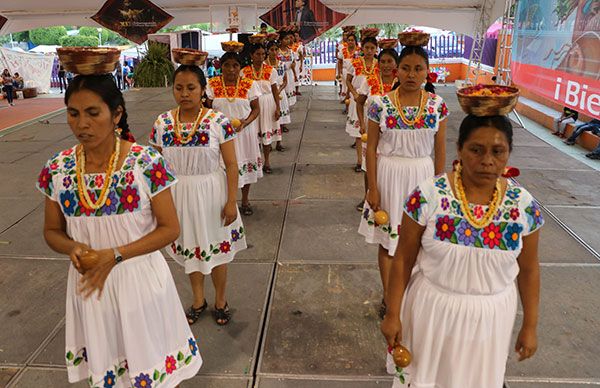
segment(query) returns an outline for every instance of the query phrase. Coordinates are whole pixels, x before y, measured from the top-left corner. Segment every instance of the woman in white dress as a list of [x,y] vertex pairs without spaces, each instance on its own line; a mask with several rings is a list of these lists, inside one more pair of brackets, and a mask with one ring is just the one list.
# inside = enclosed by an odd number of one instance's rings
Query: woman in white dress
[[263,45],[257,44],[252,44],[249,51],[251,59],[251,65],[244,67],[241,72],[240,76],[253,80],[260,89],[261,94],[259,98],[260,113],[258,121],[259,127],[259,134],[262,142],[264,157],[263,173],[272,174],[270,162],[271,144],[275,141],[280,143],[282,139],[282,131],[279,122],[281,111],[279,98],[279,94],[277,70],[271,66],[265,63],[266,51]]
[[286,93],[289,105],[291,107],[296,104],[296,83],[298,82],[298,78],[296,70],[296,63],[294,53],[291,47],[292,47],[294,39],[292,34],[287,31],[281,31],[279,39],[280,45],[278,59],[284,63],[286,67],[286,72],[288,80],[286,87]]
[[[236,253],[246,248],[244,228],[236,204],[236,193],[238,185],[238,170],[233,140],[237,134],[228,120],[222,113],[203,107],[201,101],[206,85],[206,79],[200,67],[181,64],[174,74],[173,94],[178,107],[158,115],[148,141],[161,152],[173,168],[179,180],[178,185],[172,190],[182,233],[166,252],[183,267],[190,278],[194,299],[186,314],[189,324],[195,323],[208,305],[204,293],[204,276],[210,274],[215,288],[215,318],[218,325],[227,324],[231,318],[226,296],[227,264],[233,260]],[[222,159],[225,169],[221,165]]]
[[[356,101],[357,105],[357,112],[359,119],[361,136],[367,132],[368,121],[366,111],[372,102],[375,96],[383,96],[390,92],[397,83],[396,73],[399,63],[399,56],[395,49],[384,49],[379,54],[377,58],[380,72],[363,78],[362,82],[357,90],[359,95]],[[367,143],[361,140],[362,162],[361,167],[364,173],[364,185],[365,192],[363,200],[357,206],[357,211],[363,211],[368,189],[368,181],[366,171],[366,153]]]
[[296,96],[301,96],[301,92],[299,90],[299,86],[301,86],[304,79],[305,73],[304,61],[306,53],[305,51],[305,47],[300,36],[299,32],[295,32],[293,36],[294,36],[294,41],[293,50],[295,58],[295,65],[298,81],[296,82],[296,86],[295,90]]
[[[351,97],[348,92],[347,81],[348,70],[352,61],[360,56],[360,48],[357,44],[358,41],[355,32],[347,32],[345,41],[338,47],[338,60],[340,61],[341,73],[341,81],[342,87],[341,98],[343,101]],[[345,109],[345,114],[348,114],[348,105]]]
[[357,162],[354,168],[355,172],[362,172],[362,158],[361,135],[360,130],[361,126],[357,110],[357,101],[360,97],[358,90],[366,78],[370,76],[379,76],[379,68],[376,56],[378,48],[377,40],[373,37],[366,37],[361,43],[362,57],[351,60],[349,65],[346,79],[350,103],[348,107],[348,112],[346,126],[346,131],[355,141],[355,145],[357,157]]
[[[287,95],[285,91],[288,80],[286,69],[286,63],[278,59],[279,41],[270,41],[267,46],[268,57],[266,63],[276,69],[279,99],[280,103],[280,114],[279,121],[282,132],[288,132],[286,125],[291,123],[290,109]],[[281,145],[281,140],[277,140],[276,150],[282,152],[286,149]]]
[[147,386],[175,387],[182,381],[196,375],[202,363],[196,341],[187,323],[169,267],[159,250],[176,239],[179,234],[179,225],[170,189],[177,181],[169,166],[155,149],[131,143],[123,97],[110,74],[76,76],[68,87],[65,97],[68,123],[79,144],[53,156],[40,173],[36,188],[46,195],[45,209],[44,236],[51,249],[70,256],[66,299],[65,354],[69,382],[87,380],[90,386],[118,387]]
[[[375,96],[368,110],[367,171],[369,188],[358,233],[365,237],[366,242],[379,245],[378,259],[383,289],[383,298],[380,313],[382,319],[385,312],[387,287],[392,258],[396,250],[402,217],[402,203],[418,183],[443,171],[445,164],[445,141],[446,119],[448,112],[446,105],[441,97],[423,90],[420,86],[425,82],[429,66],[427,53],[422,47],[408,46],[401,51],[397,75],[400,85],[395,90],[382,97]],[[374,213],[380,210],[387,212],[390,221],[386,224],[378,225],[375,221]],[[429,156],[434,152],[434,160]]]
[[257,119],[260,112],[259,103],[260,89],[254,81],[240,76],[241,62],[239,55],[233,52],[227,52],[220,59],[222,75],[210,79],[206,87],[207,102],[208,106],[224,114],[231,122],[238,134],[234,140],[238,169],[238,185],[242,190],[242,200],[240,209],[243,215],[253,215],[253,210],[249,202],[250,185],[257,182],[263,175],[262,167],[263,163],[260,150],[260,140],[258,134],[258,124]]
[[[509,157],[512,146],[512,127],[508,118],[501,116],[479,117],[467,116],[461,124],[458,142],[459,163],[457,170],[424,180],[408,198],[405,205],[400,240],[392,265],[388,298],[388,312],[380,327],[391,347],[403,341],[412,354],[412,363],[394,379],[394,387],[485,388],[502,388],[511,335],[517,311],[517,290],[523,306],[523,320],[514,348],[521,360],[534,356],[537,348],[537,329],[540,283],[538,252],[539,230],[544,223],[539,206],[528,191],[516,184],[501,177]],[[415,262],[419,267],[411,276]]]

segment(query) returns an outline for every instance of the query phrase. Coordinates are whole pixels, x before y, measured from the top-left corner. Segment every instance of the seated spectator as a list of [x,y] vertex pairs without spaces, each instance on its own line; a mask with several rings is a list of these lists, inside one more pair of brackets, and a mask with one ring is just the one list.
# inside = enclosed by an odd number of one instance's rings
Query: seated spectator
[[567,107],[563,107],[563,113],[559,118],[555,119],[555,132],[553,132],[553,135],[563,138],[566,136],[564,134],[567,124],[571,119],[574,124],[578,119],[578,112],[574,110]]
[[24,81],[23,77],[21,77],[19,73],[15,73],[13,79],[13,84],[15,89],[20,90],[24,88]]
[[587,131],[592,132],[595,136],[600,136],[600,120],[596,119],[592,119],[591,121],[580,125],[576,127],[571,136],[565,140],[566,145],[571,145],[575,144],[577,138],[583,133]]
[[591,159],[600,160],[600,143],[593,151],[585,155],[587,157]]

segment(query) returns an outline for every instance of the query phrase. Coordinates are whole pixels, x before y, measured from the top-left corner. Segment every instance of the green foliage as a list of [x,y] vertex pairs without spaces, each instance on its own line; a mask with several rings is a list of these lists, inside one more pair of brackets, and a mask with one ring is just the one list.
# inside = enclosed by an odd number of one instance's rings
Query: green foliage
[[[97,41],[98,40],[98,36],[99,34],[96,27],[93,27],[86,26],[79,28],[79,36],[86,36],[95,37]],[[108,30],[107,30],[103,28],[101,30],[101,38],[102,44],[106,44],[106,42],[108,42],[109,35]]]
[[59,40],[59,44],[66,47],[79,46],[83,46],[94,47],[98,46],[98,37],[88,36],[75,35],[73,36],[64,36]]
[[29,31],[29,38],[33,44],[38,45],[59,45],[60,38],[67,35],[67,29],[63,26],[55,26],[53,27],[36,29]]
[[184,25],[171,27],[167,27],[160,30],[159,29],[159,33],[174,32],[181,31],[185,30],[198,29],[205,31],[210,31],[210,23],[195,23],[197,24]]
[[13,33],[13,41],[18,42],[25,42],[29,41],[29,31],[23,31],[21,32]]
[[145,87],[164,87],[166,78],[168,85],[171,85],[174,72],[174,66],[170,59],[168,48],[166,45],[154,42],[149,42],[146,56],[142,60],[136,67],[134,71],[134,78],[136,86]]

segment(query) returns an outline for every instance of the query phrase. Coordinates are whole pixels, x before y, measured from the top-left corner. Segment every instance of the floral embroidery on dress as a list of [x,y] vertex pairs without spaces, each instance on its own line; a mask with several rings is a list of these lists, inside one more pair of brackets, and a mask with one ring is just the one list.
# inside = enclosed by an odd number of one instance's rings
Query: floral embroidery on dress
[[262,158],[258,157],[256,162],[248,162],[243,165],[240,168],[239,166],[238,173],[240,177],[249,173],[256,172],[260,169],[262,169],[263,163]]
[[524,209],[527,216],[529,228],[529,233],[533,232],[540,228],[544,223],[544,221],[539,204],[534,200]]
[[395,227],[391,224],[383,225],[377,224],[375,221],[375,213],[369,206],[365,206],[362,215],[365,220],[369,226],[372,226],[378,229],[384,233],[388,234],[390,239],[397,239],[399,235],[401,225],[397,224]]
[[[445,110],[447,116],[447,107],[443,101],[440,102],[440,98],[433,94],[429,93],[427,105],[420,117],[416,117],[418,113],[418,107],[402,107],[404,115],[408,120],[416,120],[413,126],[406,125],[403,120],[399,120],[400,116],[397,109],[387,95],[382,97],[379,101],[374,101],[369,109],[369,119],[377,122],[381,122],[381,115],[385,110],[384,117],[385,128],[389,130],[394,130],[398,129],[405,130],[411,130],[428,128],[431,129],[436,129],[440,121],[444,118],[441,113]],[[440,105],[436,112],[436,103]]]
[[421,189],[417,188],[412,193],[407,200],[405,204],[405,210],[414,220],[418,222],[421,218],[422,209],[421,208],[423,204],[427,203],[427,201],[422,195]]
[[262,76],[259,80],[254,78],[255,74],[255,72],[252,67],[253,66],[247,66],[242,69],[243,76],[246,78],[253,80],[270,81],[271,76],[274,69],[273,67],[269,65],[263,64],[262,71]]
[[208,249],[203,249],[200,247],[184,247],[179,244],[172,243],[170,247],[173,253],[183,256],[185,260],[195,259],[207,262],[219,255],[226,254],[230,252],[234,243],[243,238],[245,234],[245,230],[242,225],[238,228],[232,229],[229,241],[216,242],[209,245]]
[[237,92],[236,96],[236,87],[234,86],[227,86],[223,88],[222,76],[217,76],[209,79],[209,84],[212,90],[214,95],[214,99],[219,98],[226,98],[235,96],[241,99],[248,99],[248,93],[254,81],[250,79],[243,77],[240,78]]

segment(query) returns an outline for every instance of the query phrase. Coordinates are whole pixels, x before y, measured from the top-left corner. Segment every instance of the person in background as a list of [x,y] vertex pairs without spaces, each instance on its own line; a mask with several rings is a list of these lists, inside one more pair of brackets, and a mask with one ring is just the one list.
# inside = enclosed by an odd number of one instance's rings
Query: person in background
[[267,34],[268,32],[268,28],[267,24],[263,22],[262,24],[261,22],[260,29],[260,34]]
[[116,62],[115,75],[117,86],[121,91],[123,88],[123,74],[122,67],[120,62]]
[[600,120],[596,119],[592,119],[591,121],[577,126],[570,137],[563,142],[568,145],[574,145],[578,137],[582,134],[587,131],[592,132],[595,136],[600,136]]
[[578,119],[578,112],[574,110],[564,106],[563,110],[563,114],[559,118],[555,119],[555,132],[553,132],[553,135],[563,138],[566,136],[564,134],[567,124],[571,119],[574,124]]
[[24,88],[24,81],[23,77],[21,77],[19,73],[15,73],[13,79],[13,85],[15,89],[20,90]]
[[[74,77],[72,72],[66,72],[66,86],[68,87],[71,83]],[[66,92],[66,89],[65,90]]]
[[209,60],[207,66],[207,75],[209,79],[215,76],[216,70],[214,66],[213,61]]
[[131,69],[126,61],[125,61],[123,66],[122,69],[123,83],[124,81],[123,89],[127,89],[131,87],[130,82],[129,74],[131,71]]
[[63,66],[61,64],[59,68],[58,75],[59,83],[60,93],[63,93],[63,88],[66,92],[67,86],[66,77],[66,73]]
[[6,93],[7,99],[9,106],[14,106],[13,97],[13,79],[8,69],[4,69],[3,73],[2,74],[1,80],[3,87],[3,91]]
[[600,143],[593,151],[585,155],[587,157],[591,159],[600,160]]
[[215,75],[220,75],[221,73],[221,65],[219,59],[216,57],[214,57],[213,60],[213,64],[215,68]]

